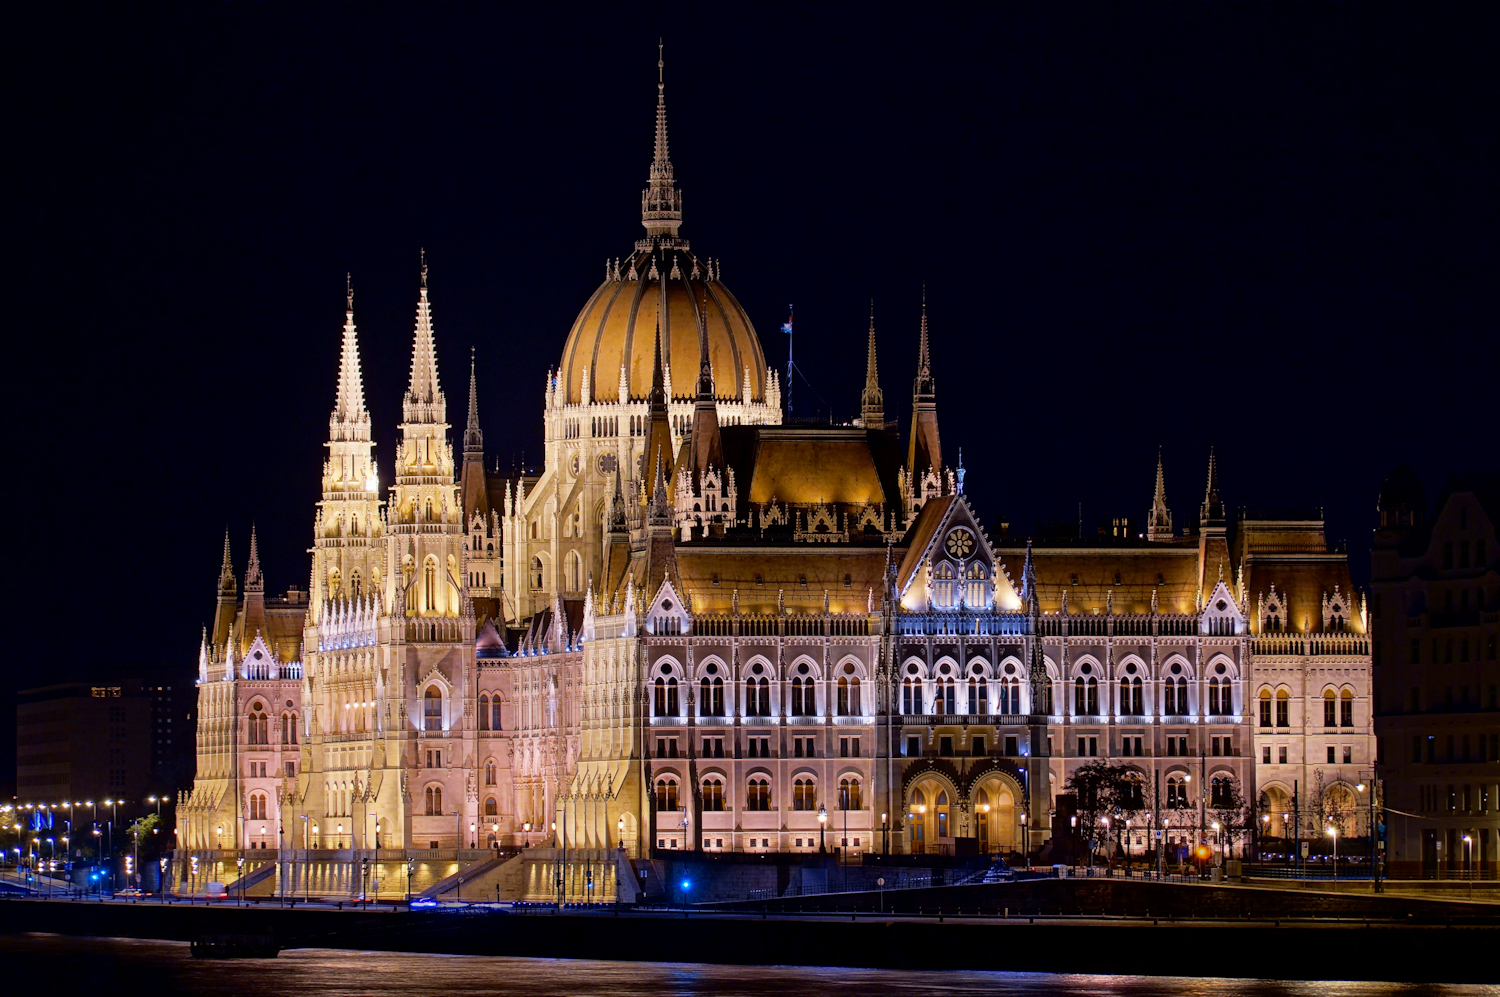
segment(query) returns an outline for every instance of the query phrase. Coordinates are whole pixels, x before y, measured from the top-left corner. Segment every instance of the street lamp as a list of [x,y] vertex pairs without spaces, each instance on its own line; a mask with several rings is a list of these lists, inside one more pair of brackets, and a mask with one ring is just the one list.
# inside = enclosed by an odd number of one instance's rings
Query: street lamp
[[882,845],[882,854],[888,854],[888,812],[882,812],[881,817]]
[[619,838],[619,847],[622,851],[625,847],[623,838],[625,827],[625,822],[622,814],[617,821],[617,830]]
[[828,817],[826,807],[820,804],[818,815],[818,819],[820,826],[820,854],[825,853],[825,834]]
[[1465,878],[1469,880],[1469,895],[1472,899],[1473,891],[1473,877],[1471,873],[1472,867],[1472,839],[1470,835],[1464,833],[1462,840],[1466,847],[1465,866]]
[[1338,880],[1337,875],[1337,844],[1338,836],[1337,829],[1330,825],[1326,830],[1327,835],[1332,839],[1333,846],[1333,850],[1332,854],[1333,858],[1333,880],[1336,888]]
[[237,879],[239,887],[240,897],[239,905],[243,906],[245,901],[244,886],[243,880],[244,876],[243,871],[245,863],[245,859],[244,855],[239,855],[236,860],[237,872]]

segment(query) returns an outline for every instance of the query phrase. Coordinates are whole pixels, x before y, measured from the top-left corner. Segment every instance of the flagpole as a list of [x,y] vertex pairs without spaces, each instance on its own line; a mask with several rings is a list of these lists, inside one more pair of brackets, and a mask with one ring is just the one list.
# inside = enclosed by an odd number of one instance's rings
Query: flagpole
[[789,304],[789,315],[788,320],[781,329],[788,335],[788,358],[786,382],[786,404],[787,414],[790,418],[792,411],[792,394],[794,379],[793,346],[793,321],[794,307]]

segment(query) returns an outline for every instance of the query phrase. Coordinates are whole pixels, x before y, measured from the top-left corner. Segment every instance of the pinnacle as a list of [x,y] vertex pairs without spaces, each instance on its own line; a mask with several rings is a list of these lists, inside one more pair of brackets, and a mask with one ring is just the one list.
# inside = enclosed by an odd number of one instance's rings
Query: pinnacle
[[220,581],[221,587],[234,584],[234,578],[232,566],[229,532],[226,527],[224,542]]
[[862,417],[867,428],[876,428],[875,423],[884,424],[883,395],[879,386],[874,317],[874,303],[871,299],[867,350],[867,373],[865,386],[861,397]]
[[477,385],[474,350],[471,346],[471,366],[469,392],[468,417],[464,437],[464,448],[466,452],[483,452],[483,440],[479,422],[477,406]]
[[368,426],[369,418],[363,395],[361,368],[356,325],[354,321],[352,281],[346,278],[346,321],[344,326],[340,360],[340,366],[335,405],[331,419],[334,424],[344,426],[364,424]]
[[443,406],[444,400],[439,383],[432,318],[427,283],[427,266],[424,252],[423,257],[409,385],[405,405],[406,422],[431,421],[442,422],[442,412],[438,411],[436,420],[414,418],[413,406],[422,405]]
[[250,551],[246,577],[246,588],[263,583],[263,577],[259,559],[257,533],[253,523],[250,544]]

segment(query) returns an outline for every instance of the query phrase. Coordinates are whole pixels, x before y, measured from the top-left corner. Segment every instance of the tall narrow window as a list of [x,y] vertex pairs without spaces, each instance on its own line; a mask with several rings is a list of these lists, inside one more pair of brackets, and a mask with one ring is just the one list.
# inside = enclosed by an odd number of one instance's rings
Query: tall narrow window
[[1340,727],[1354,727],[1354,709],[1353,694],[1351,690],[1346,689],[1341,691],[1340,700]]
[[1325,727],[1333,727],[1337,725],[1336,716],[1336,699],[1333,690],[1325,690],[1324,696],[1323,709],[1324,717],[1323,719]]
[[436,686],[429,686],[424,694],[424,730],[429,731],[442,731],[443,719],[443,706],[441,694]]
[[435,611],[437,607],[437,568],[435,560],[430,558],[425,562],[424,570],[425,606],[427,610]]
[[1264,689],[1260,692],[1259,699],[1259,726],[1262,728],[1270,728],[1272,725],[1272,707],[1271,694],[1269,689]]
[[491,705],[491,729],[495,731],[503,730],[502,721],[501,698],[498,693],[492,698]]
[[477,714],[479,722],[479,730],[486,731],[490,729],[489,699],[487,695],[482,694],[479,698]]
[[1276,727],[1289,727],[1289,693],[1283,689],[1276,692]]

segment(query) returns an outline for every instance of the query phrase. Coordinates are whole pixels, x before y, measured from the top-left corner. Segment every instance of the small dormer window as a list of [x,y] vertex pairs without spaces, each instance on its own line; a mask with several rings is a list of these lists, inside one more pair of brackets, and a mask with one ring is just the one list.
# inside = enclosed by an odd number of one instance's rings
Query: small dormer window
[[1122,585],[1122,580],[1120,572],[1116,571],[1114,575],[1114,580],[1113,584],[1117,587]]
[[845,574],[843,581],[843,587],[847,589],[852,588],[852,576],[849,574]]
[[1157,585],[1161,586],[1165,585],[1164,573],[1158,572],[1156,578],[1157,576]]
[[764,585],[763,574],[757,573],[754,580],[755,581],[755,585],[759,587]]
[[720,579],[718,574],[714,573],[711,578],[711,584],[717,587],[720,583]]
[[1071,573],[1071,585],[1076,587],[1079,583],[1079,581],[1077,573]]
[[806,575],[799,575],[799,585],[805,588],[808,584]]

